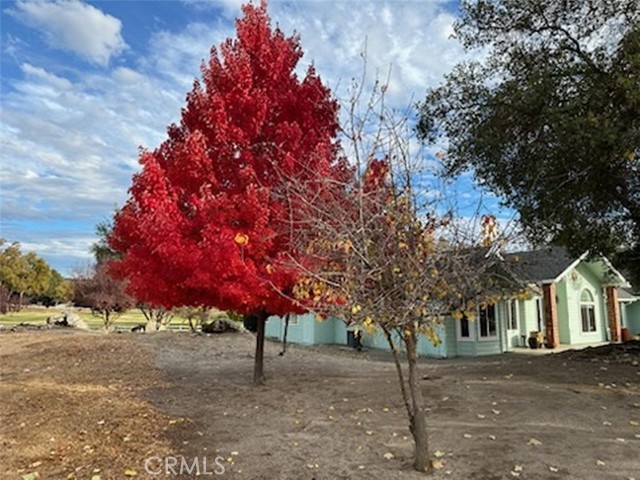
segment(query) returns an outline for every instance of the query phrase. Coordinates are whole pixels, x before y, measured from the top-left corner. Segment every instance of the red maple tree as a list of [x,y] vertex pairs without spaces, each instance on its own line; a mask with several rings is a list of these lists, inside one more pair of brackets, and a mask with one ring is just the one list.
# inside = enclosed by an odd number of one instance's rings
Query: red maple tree
[[268,316],[301,311],[290,299],[298,274],[287,259],[298,256],[292,241],[295,217],[305,214],[285,192],[292,182],[311,190],[321,188],[317,178],[339,176],[346,170],[337,155],[338,105],[311,65],[301,80],[294,71],[303,53],[297,36],[286,37],[278,28],[272,29],[264,0],[260,5],[243,5],[244,16],[236,21],[237,39],[227,39],[218,50],[212,47],[209,63],[202,66],[202,82],[196,80],[183,108],[181,122],[168,128],[168,137],[155,151],[141,151],[142,171],[134,176],[128,201],[116,217],[110,245],[124,256],[113,264],[112,271],[128,279],[131,292],[142,301],[168,308],[183,305],[210,306],[256,316],[258,321],[254,383],[263,383],[263,362],[264,324]]

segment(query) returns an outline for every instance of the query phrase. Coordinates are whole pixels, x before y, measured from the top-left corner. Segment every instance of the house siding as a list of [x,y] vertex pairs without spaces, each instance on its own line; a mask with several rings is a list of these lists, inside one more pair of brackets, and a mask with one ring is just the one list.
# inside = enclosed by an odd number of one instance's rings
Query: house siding
[[476,342],[476,346],[475,355],[487,355],[503,353],[502,352],[500,339],[496,339],[494,340],[484,340]]
[[332,324],[333,328],[333,336],[335,344],[343,345],[347,345],[347,332],[348,328],[344,321],[336,318],[332,318],[333,322]]
[[[313,314],[306,314],[302,315],[298,315],[298,320],[297,324],[289,324],[287,335],[287,342],[296,343],[306,345],[313,345],[316,341],[314,324],[315,322]],[[268,318],[265,327],[265,337],[282,341],[284,337],[284,330],[285,322],[283,317],[273,316]]]
[[[316,344],[330,344],[337,343],[337,339],[334,334],[334,323],[338,320],[334,318],[330,318],[321,320],[316,320],[314,315],[312,319],[314,327],[314,336]],[[346,344],[346,334],[343,342]]]
[[466,341],[457,341],[457,356],[476,356],[477,354],[476,343],[478,342],[465,340]]
[[559,338],[560,344],[571,344],[571,337],[569,315],[569,308],[567,292],[567,280],[564,279],[556,283],[557,311]]
[[446,336],[442,339],[445,344],[446,352],[448,357],[453,357],[458,355],[457,346],[458,346],[455,321],[453,318],[446,318],[444,324],[445,330],[444,335]]
[[[447,348],[444,341],[436,347],[425,336],[421,335],[418,340],[417,349],[419,355],[423,357],[430,357],[445,358],[447,355]],[[383,332],[378,329],[375,333],[363,333],[362,343],[366,347],[386,350],[390,350],[387,340]],[[402,348],[404,344],[397,334],[393,333],[392,337],[397,348]],[[444,326],[437,326],[437,332],[441,339],[446,335]]]

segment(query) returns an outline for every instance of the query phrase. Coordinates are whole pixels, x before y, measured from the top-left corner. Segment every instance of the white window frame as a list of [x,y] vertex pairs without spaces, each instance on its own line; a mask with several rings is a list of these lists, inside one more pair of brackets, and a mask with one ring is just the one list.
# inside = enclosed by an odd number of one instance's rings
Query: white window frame
[[289,326],[294,326],[299,324],[298,314],[294,313],[290,313],[289,316]]
[[[478,341],[495,341],[498,337],[498,311],[497,304],[486,305],[488,306],[485,309],[487,313],[487,322],[489,322],[489,308],[493,309],[494,322],[495,326],[495,334],[491,335],[483,336],[482,333],[481,322],[482,324],[481,308],[478,309],[477,324],[477,335]],[[487,328],[487,333],[490,333],[489,327],[489,323],[487,323]]]
[[[596,306],[595,301],[595,297],[591,291],[587,288],[585,288],[581,291],[580,298],[581,326],[581,333],[587,335],[598,334],[598,323]],[[586,320],[589,322],[588,328],[590,329],[586,330],[584,328],[585,325],[584,320],[585,320],[584,315],[585,311],[588,312],[592,312],[592,316]],[[586,291],[588,293],[591,299],[590,301],[585,301],[581,298]],[[590,324],[593,319],[593,325]],[[593,329],[590,328],[593,326]]]

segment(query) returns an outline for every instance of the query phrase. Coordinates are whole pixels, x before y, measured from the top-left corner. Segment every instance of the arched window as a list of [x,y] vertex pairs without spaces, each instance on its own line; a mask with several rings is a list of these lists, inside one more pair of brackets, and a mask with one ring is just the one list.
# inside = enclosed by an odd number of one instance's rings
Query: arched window
[[597,332],[597,326],[595,313],[595,309],[594,298],[590,291],[586,289],[584,289],[581,294],[580,304],[581,306],[582,332],[584,333]]

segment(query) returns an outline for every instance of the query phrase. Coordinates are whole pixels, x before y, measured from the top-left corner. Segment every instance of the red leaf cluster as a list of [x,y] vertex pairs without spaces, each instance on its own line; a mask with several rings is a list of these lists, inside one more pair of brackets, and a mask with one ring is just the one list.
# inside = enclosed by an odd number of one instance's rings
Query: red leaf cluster
[[218,49],[212,48],[209,63],[202,66],[202,81],[197,81],[187,97],[180,124],[169,126],[167,139],[154,151],[140,153],[141,172],[134,176],[128,201],[116,218],[110,245],[124,256],[111,267],[116,274],[128,278],[130,290],[139,300],[166,307],[182,305],[204,305],[246,313],[262,311],[277,315],[299,310],[281,292],[290,292],[298,275],[283,258],[297,255],[291,240],[292,217],[302,213],[285,193],[291,182],[309,189],[320,188],[318,178],[340,175],[344,168],[337,159],[338,105],[311,66],[301,80],[294,71],[302,55],[298,37],[286,37],[280,30],[271,28],[265,1],[258,5],[244,5],[244,17],[236,21],[237,39],[229,39]]

